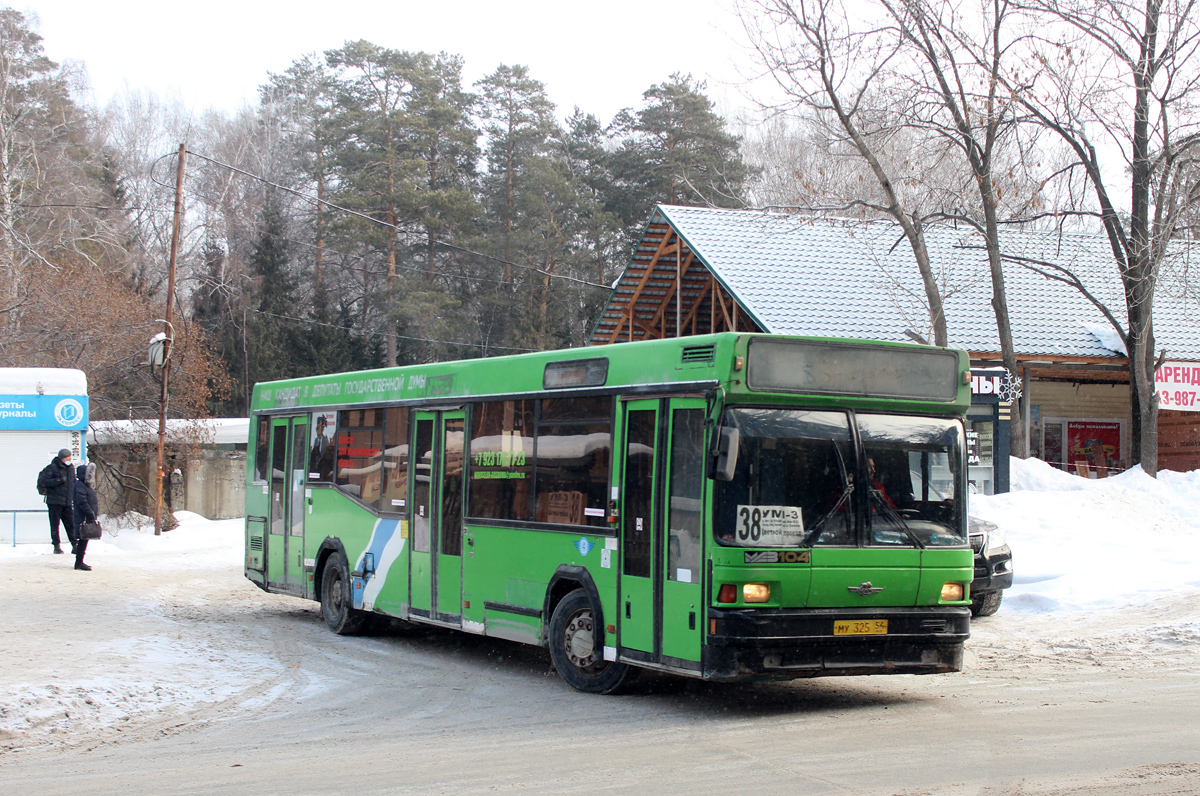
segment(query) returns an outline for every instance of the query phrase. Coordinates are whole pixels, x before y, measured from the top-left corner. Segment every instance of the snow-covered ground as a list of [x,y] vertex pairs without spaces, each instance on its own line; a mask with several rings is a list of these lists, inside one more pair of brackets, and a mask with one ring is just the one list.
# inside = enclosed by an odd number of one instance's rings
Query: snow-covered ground
[[1011,459],[1012,491],[998,496],[971,496],[971,515],[994,522],[1004,530],[1014,557],[1014,585],[1005,595],[1001,612],[1092,612],[1143,604],[1165,596],[1200,592],[1200,470],[1183,473],[1161,471],[1155,480],[1138,467],[1111,478],[1090,480],[1056,470],[1042,461]]
[[[179,512],[179,527],[157,538],[146,517],[103,518],[105,537],[89,544],[87,559],[94,572],[74,572],[69,555],[52,556],[49,544],[0,546],[0,603],[6,607],[0,627],[0,750],[86,743],[97,737],[148,737],[263,709],[281,698],[329,688],[329,679],[346,663],[340,659],[326,672],[313,663],[334,643],[318,620],[316,603],[260,592],[242,576],[243,520],[209,521],[195,514]],[[1001,526],[1014,553],[1015,584],[1006,594],[998,615],[973,627],[968,670],[1014,673],[1032,665],[1096,665],[1099,661],[1111,671],[1144,671],[1153,660],[1161,666],[1192,667],[1200,647],[1200,474],[1162,472],[1156,481],[1138,470],[1095,482],[1059,472],[1037,460],[1012,460],[1013,493],[972,497],[971,513]],[[374,654],[368,642],[356,641],[357,654]]]
[[[1014,555],[1015,585],[1006,593],[1003,610],[1019,612],[1092,611],[1140,604],[1171,592],[1200,591],[1200,470],[1183,473],[1164,471],[1154,480],[1137,467],[1112,478],[1090,480],[1059,471],[1038,460],[1011,459],[1012,492],[994,496],[972,495],[971,514],[996,523],[1005,533]],[[178,527],[156,539],[148,518],[131,515],[102,521],[107,531],[102,539],[89,543],[88,560],[100,566],[110,562],[141,568],[180,570],[242,565],[243,520],[210,521],[191,512],[177,512]],[[9,558],[48,554],[49,545],[0,546],[0,567]]]

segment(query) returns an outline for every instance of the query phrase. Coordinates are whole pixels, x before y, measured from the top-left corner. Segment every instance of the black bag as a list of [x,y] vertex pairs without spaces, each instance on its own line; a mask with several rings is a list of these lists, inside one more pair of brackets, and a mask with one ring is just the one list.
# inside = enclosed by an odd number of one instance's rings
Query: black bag
[[85,522],[81,524],[79,531],[79,538],[87,540],[100,539],[102,534],[102,528],[98,522]]

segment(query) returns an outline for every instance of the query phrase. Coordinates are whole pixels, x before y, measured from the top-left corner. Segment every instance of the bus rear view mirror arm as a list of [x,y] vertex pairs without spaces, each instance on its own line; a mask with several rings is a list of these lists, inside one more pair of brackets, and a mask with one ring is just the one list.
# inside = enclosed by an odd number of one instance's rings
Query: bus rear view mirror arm
[[731,481],[734,476],[737,462],[740,436],[740,431],[736,427],[721,426],[712,474],[712,478],[721,481]]

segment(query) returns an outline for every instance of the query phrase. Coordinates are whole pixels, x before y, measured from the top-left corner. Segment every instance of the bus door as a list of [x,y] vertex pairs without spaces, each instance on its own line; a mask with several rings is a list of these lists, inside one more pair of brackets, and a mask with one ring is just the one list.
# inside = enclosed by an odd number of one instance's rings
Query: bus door
[[620,644],[630,659],[687,668],[699,666],[703,621],[703,595],[704,403],[699,397],[624,401],[624,438],[621,495],[621,581],[619,610]]
[[459,411],[419,411],[415,413],[413,455],[414,478],[412,524],[410,612],[442,622],[457,625],[461,623],[462,566],[461,559],[463,523],[462,503],[464,480],[464,412]]
[[269,534],[266,542],[267,580],[270,585],[292,591],[303,590],[304,520],[306,505],[304,489],[307,464],[308,421],[306,417],[271,418],[270,456],[271,460]]

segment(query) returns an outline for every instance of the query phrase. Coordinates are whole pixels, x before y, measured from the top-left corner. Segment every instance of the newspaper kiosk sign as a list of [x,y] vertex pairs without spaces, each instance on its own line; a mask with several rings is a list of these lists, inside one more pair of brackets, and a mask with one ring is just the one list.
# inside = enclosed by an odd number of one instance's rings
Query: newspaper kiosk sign
[[0,395],[0,429],[13,430],[63,430],[86,431],[88,419],[88,397],[84,395]]
[[1200,363],[1170,362],[1155,370],[1155,385],[1160,401],[1160,409],[1200,412]]

